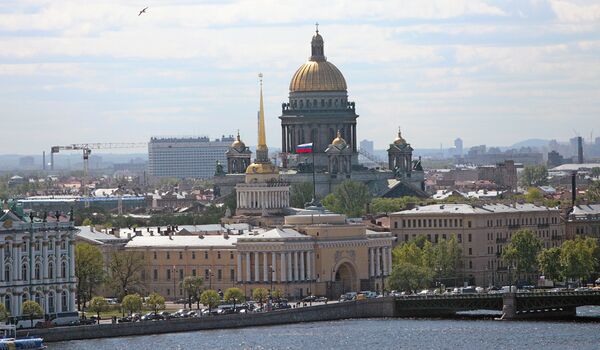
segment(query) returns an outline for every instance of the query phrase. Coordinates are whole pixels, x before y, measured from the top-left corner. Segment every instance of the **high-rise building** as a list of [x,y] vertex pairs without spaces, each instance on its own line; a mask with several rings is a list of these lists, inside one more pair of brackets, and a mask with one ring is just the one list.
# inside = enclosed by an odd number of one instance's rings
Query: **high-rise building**
[[364,140],[360,141],[360,149],[370,154],[373,154],[374,150],[374,145],[373,141],[364,139],[366,140]]
[[462,156],[463,152],[463,142],[461,138],[458,138],[454,140],[454,145],[456,149],[456,153],[458,156]]
[[224,167],[223,171],[227,171],[227,162],[226,153],[229,147],[234,140],[233,136],[226,137],[224,136],[220,139],[216,139],[212,141],[207,137],[174,138],[164,137],[152,137],[148,145],[148,171],[151,176],[156,177],[197,178],[209,178],[214,175],[217,161]]

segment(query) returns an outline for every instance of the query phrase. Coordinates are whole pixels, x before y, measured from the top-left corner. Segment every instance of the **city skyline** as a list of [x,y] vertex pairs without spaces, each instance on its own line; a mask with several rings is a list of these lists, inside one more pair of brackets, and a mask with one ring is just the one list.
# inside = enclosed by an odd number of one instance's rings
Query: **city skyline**
[[[424,4],[408,2],[328,3],[229,2],[225,4],[151,1],[147,13],[137,16],[142,6],[125,6],[115,2],[92,2],[84,8],[68,1],[36,2],[23,1],[0,4],[0,46],[6,48],[0,55],[0,112],[9,124],[0,143],[2,153],[37,154],[55,144],[90,142],[141,142],[157,135],[208,134],[211,138],[241,130],[243,140],[250,145],[256,144],[256,112],[258,108],[258,72],[265,74],[265,116],[267,120],[267,143],[274,148],[281,148],[279,116],[282,102],[287,102],[288,84],[294,72],[309,56],[315,20],[319,22],[328,59],[339,67],[348,82],[349,100],[356,102],[358,118],[358,139],[373,139],[378,150],[394,139],[396,126],[402,127],[404,137],[416,148],[448,148],[459,135],[467,147],[480,144],[506,146],[530,138],[567,140],[579,133],[587,139],[599,112],[600,67],[595,63],[600,49],[599,28],[600,6],[590,1],[539,1],[523,2],[431,1]],[[306,13],[306,9],[322,8],[316,15]]]

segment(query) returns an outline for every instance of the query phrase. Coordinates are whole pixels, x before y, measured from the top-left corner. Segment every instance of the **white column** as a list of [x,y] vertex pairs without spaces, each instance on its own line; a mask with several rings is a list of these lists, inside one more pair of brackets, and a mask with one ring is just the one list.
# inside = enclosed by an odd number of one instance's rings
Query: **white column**
[[382,249],[382,253],[383,271],[383,275],[387,275],[388,273],[388,264],[387,251],[387,247],[383,247]]
[[298,251],[297,251],[293,253],[294,273],[294,281],[298,281],[299,279],[299,260]]
[[238,283],[242,281],[242,275],[241,277],[242,267],[242,258],[241,253],[238,252],[237,257],[237,268],[236,275],[237,273],[236,279]]
[[372,277],[375,276],[375,272],[374,257],[374,248],[369,248],[369,256],[370,262],[369,267],[370,275],[368,276]]
[[377,247],[376,250],[376,276],[380,276],[380,255],[381,257],[380,247]]
[[268,276],[269,275],[268,268],[268,263],[267,252],[264,252],[262,253],[263,257],[263,280],[264,282],[268,282],[269,281]]
[[74,311],[76,310],[75,303],[75,299],[76,297],[74,289],[73,288],[70,292],[69,304],[69,310],[67,311]]
[[300,263],[299,261],[300,269],[300,276],[299,280],[303,281],[306,280],[305,269],[304,263],[305,261],[304,256],[305,252],[304,251],[300,251],[302,252],[299,252],[300,256]]
[[5,247],[7,246],[7,242],[5,241],[3,247],[0,247],[0,281],[4,281],[5,277],[4,270],[5,266],[4,268],[5,254],[4,256]]
[[47,243],[44,239],[42,242],[43,263],[43,271],[42,276],[43,274],[43,279],[48,279],[48,245],[47,247],[48,241]]
[[[19,276],[20,274],[20,248],[18,244],[13,244],[13,279],[16,280],[20,280]],[[19,313],[17,314],[20,314],[20,310]]]
[[288,281],[293,281],[293,272],[292,274],[293,268],[293,254],[292,252],[288,252],[286,253],[287,259],[286,257],[288,269],[287,278]]
[[246,268],[246,272],[245,281],[247,282],[251,282],[252,280],[251,281],[250,258],[250,254],[249,252],[245,252]]
[[393,268],[392,255],[392,251],[391,247],[388,247],[387,250],[388,268],[388,274],[392,275],[391,274]]
[[276,253],[272,252],[271,255],[271,264],[272,270],[270,271],[271,275],[271,279],[273,282],[277,282],[277,278],[276,273],[277,269],[276,268]]
[[307,269],[307,280],[313,280],[312,273],[312,254],[311,250],[306,252],[307,256],[307,261],[306,265]]
[[58,290],[55,294],[55,312],[62,312],[62,291]]
[[260,266],[259,254],[258,252],[254,252],[254,270],[255,274],[254,278],[254,282],[259,282],[260,280],[260,275],[259,264]]
[[75,243],[74,240],[68,240],[67,243],[68,254],[69,274],[69,280],[74,280],[75,278],[75,260],[74,247]]
[[45,311],[46,314],[49,313],[49,293],[45,292],[46,293],[43,293],[42,307]]
[[282,252],[280,254],[280,270],[281,282],[286,282],[287,280],[286,272],[287,272],[286,253]]

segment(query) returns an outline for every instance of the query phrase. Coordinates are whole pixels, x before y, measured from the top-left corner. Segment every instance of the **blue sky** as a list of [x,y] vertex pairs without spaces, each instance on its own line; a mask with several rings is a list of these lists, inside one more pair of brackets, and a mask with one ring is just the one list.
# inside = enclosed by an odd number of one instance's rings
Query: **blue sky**
[[[599,1],[553,0],[480,1],[475,0],[417,1],[191,1],[5,1],[0,2],[0,114],[4,131],[0,140],[0,153],[39,153],[52,145],[85,142],[142,142],[155,135],[208,135],[214,138],[241,129],[242,137],[249,145],[256,142],[256,112],[258,105],[258,72],[264,73],[268,144],[280,148],[279,111],[287,97],[289,81],[295,70],[307,59],[316,20],[325,41],[325,55],[345,74],[351,100],[356,101],[359,118],[358,137],[375,140],[375,148],[382,148],[393,139],[396,127],[401,126],[406,139],[416,148],[448,146],[460,135],[466,144],[507,145],[531,137],[565,140],[578,132],[588,137],[591,131],[600,136],[600,9]],[[149,5],[147,13],[137,17],[138,10]]]

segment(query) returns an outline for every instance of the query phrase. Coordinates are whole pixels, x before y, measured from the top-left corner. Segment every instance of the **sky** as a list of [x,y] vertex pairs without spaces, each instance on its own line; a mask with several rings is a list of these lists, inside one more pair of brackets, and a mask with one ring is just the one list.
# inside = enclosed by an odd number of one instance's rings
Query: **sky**
[[[189,0],[127,1],[0,0],[0,86],[1,154],[38,154],[54,145],[94,142],[145,142],[152,136],[185,136],[206,135],[212,138],[239,132],[248,145],[257,143],[256,114],[258,107],[258,73],[263,72],[268,145],[281,147],[279,115],[288,95],[289,82],[296,69],[308,59],[315,21],[325,41],[325,55],[345,74],[350,101],[355,101],[358,115],[357,138],[375,140],[375,148],[383,148],[393,140],[398,126],[414,148],[450,147],[457,136],[467,145],[505,146],[529,138],[566,140],[576,134],[600,136],[600,1],[573,0],[515,0],[499,1],[453,0],[359,1],[319,0],[193,1]],[[147,12],[138,17],[138,11],[147,6]]]

